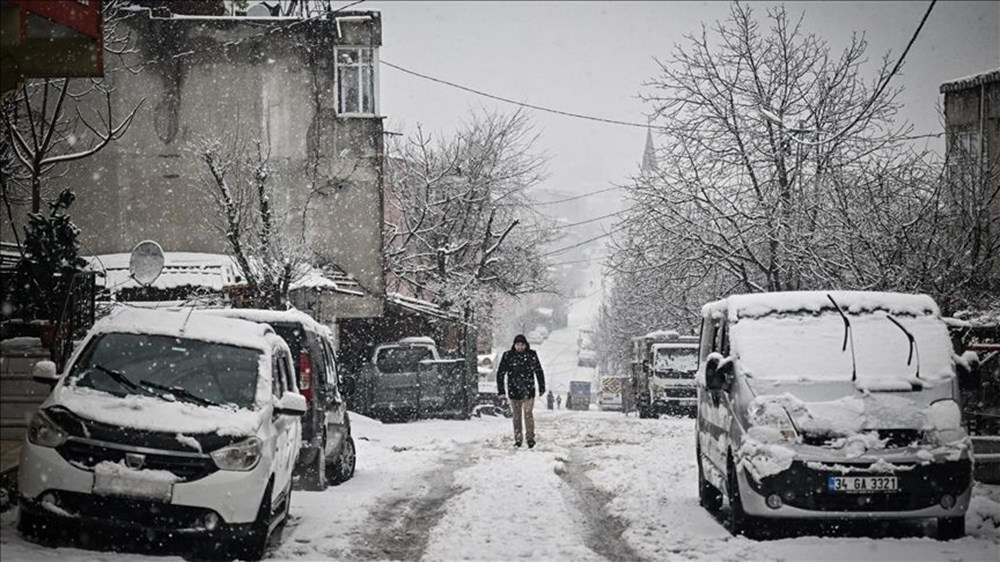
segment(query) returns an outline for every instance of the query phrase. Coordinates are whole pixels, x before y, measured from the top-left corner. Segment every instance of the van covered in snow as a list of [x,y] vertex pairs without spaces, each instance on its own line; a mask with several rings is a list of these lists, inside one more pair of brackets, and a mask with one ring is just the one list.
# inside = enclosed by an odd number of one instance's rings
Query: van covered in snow
[[308,407],[294,380],[290,348],[268,325],[192,312],[122,308],[93,326],[60,377],[53,362],[39,362],[34,378],[55,388],[33,417],[22,446],[18,475],[20,506],[18,529],[26,537],[45,542],[64,532],[105,529],[201,538],[207,555],[259,560],[271,535],[288,518],[293,468],[299,453],[302,417]]
[[972,484],[970,440],[962,426],[957,377],[965,375],[965,362],[954,355],[946,326],[935,303],[929,296],[873,292],[821,291],[738,295],[704,305],[700,348],[696,456],[698,461],[700,502],[711,511],[719,510],[725,497],[730,505],[730,527],[736,535],[765,533],[774,521],[784,518],[833,519],[936,518],[939,539],[962,537]]

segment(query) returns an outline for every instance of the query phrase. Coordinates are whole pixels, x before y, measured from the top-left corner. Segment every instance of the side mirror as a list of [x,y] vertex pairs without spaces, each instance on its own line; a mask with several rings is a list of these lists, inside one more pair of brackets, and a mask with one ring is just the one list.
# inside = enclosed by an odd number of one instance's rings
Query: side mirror
[[725,358],[721,359],[717,356],[709,358],[706,363],[705,373],[706,377],[706,385],[708,389],[713,391],[724,390],[728,391],[730,384],[730,377],[733,372],[733,364],[730,358]]
[[33,370],[33,381],[44,384],[53,387],[59,380],[59,376],[54,362],[49,360],[43,360],[36,363]]
[[960,390],[974,390],[980,387],[980,379],[979,372],[980,360],[978,354],[974,351],[970,350],[955,358],[956,372]]
[[292,392],[285,392],[277,403],[274,408],[274,414],[279,415],[303,416],[307,410],[307,406],[305,397],[298,393]]
[[343,377],[341,392],[346,397],[351,397],[355,393],[356,389],[356,380],[354,376],[347,375]]

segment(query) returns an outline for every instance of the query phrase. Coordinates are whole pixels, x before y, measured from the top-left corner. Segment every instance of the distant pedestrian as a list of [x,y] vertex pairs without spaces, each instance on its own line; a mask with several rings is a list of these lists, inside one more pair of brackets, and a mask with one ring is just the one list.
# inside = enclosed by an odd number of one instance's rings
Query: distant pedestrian
[[535,381],[537,380],[539,397],[545,393],[544,374],[536,352],[531,349],[524,335],[519,334],[515,338],[511,349],[503,353],[496,375],[498,394],[507,396],[512,407],[515,448],[522,445],[522,436],[526,438],[528,447],[532,448],[535,444],[533,409],[535,394]]
[[554,409],[555,398],[551,390],[550,389],[547,393],[547,399],[546,397],[547,403],[547,409],[552,410]]
[[568,410],[572,409],[572,405],[571,396],[570,394],[567,394],[566,400],[566,404],[567,410]]
[[562,397],[563,396],[559,395],[556,397],[556,401],[557,409],[561,409],[562,403]]

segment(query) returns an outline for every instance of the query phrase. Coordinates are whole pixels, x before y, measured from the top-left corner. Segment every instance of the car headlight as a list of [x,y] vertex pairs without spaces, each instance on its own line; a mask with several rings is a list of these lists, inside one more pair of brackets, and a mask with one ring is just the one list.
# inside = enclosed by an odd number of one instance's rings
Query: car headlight
[[785,408],[775,402],[758,402],[751,407],[749,412],[750,430],[757,438],[766,442],[781,441],[793,443],[798,441],[798,432]]
[[27,431],[27,438],[29,442],[35,445],[52,448],[58,447],[66,441],[68,434],[57,424],[42,410],[38,410],[32,418]]
[[210,454],[217,467],[223,470],[238,471],[250,471],[258,464],[262,456],[263,444],[259,438],[255,437],[250,437],[244,440],[217,450]]

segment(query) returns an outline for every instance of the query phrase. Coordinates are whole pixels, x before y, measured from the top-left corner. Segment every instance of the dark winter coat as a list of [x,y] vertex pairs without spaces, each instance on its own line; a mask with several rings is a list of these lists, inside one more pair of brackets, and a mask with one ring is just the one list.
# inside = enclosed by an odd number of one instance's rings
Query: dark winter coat
[[[536,352],[529,347],[523,352],[518,352],[513,348],[503,353],[496,375],[498,394],[504,394],[504,388],[510,400],[523,400],[535,397],[535,379],[537,379],[539,395],[544,394],[545,390],[544,374]],[[507,383],[505,387],[505,377]]]

